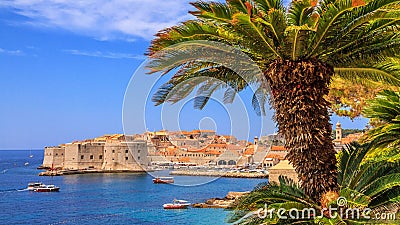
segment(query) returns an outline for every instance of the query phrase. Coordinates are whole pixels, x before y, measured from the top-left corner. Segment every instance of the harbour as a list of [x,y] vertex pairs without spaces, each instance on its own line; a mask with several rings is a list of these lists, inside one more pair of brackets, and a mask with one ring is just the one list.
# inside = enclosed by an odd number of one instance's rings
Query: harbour
[[261,172],[257,172],[257,171],[253,172],[245,171],[247,172],[233,171],[218,171],[214,170],[206,171],[191,170],[187,169],[189,170],[176,170],[172,171],[169,173],[170,175],[189,176],[210,176],[215,177],[236,178],[268,178],[268,173],[265,171]]
[[[264,179],[226,178],[195,176],[175,176],[175,184],[168,184],[156,185],[152,183],[153,176],[146,173],[107,173],[77,174],[66,176],[51,176],[39,177],[37,168],[42,162],[43,151],[34,151],[35,158],[28,158],[28,151],[0,151],[0,171],[7,170],[5,174],[0,174],[0,207],[4,210],[0,211],[0,224],[24,224],[28,223],[37,224],[160,224],[226,224],[225,219],[230,212],[220,208],[196,208],[190,207],[184,210],[163,210],[163,204],[171,202],[175,199],[184,199],[192,203],[200,203],[205,202],[211,198],[223,198],[231,191],[244,192],[252,190],[258,183],[268,181]],[[26,188],[27,184],[32,181],[55,185],[61,188],[59,192],[51,193],[41,193],[17,190]],[[40,203],[40,210],[25,206]],[[168,175],[163,171],[156,171],[151,174]],[[24,162],[29,160],[30,166],[24,166]]]

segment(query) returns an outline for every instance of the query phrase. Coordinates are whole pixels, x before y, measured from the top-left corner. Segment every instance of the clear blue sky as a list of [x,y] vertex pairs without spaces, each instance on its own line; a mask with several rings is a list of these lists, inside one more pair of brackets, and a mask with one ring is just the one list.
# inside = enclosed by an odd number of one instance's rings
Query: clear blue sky
[[[163,0],[99,1],[90,0],[84,1],[33,0],[29,1],[11,0],[0,1],[0,149],[40,149],[46,146],[94,137],[109,133],[123,133],[122,108],[125,91],[133,74],[145,59],[144,54],[154,33],[158,30],[189,18],[187,11],[191,9],[186,0],[167,1]],[[179,126],[183,129],[194,129],[203,128],[210,128],[214,126],[207,117],[213,118],[219,132],[227,133],[233,128],[234,134],[242,138],[251,137],[260,133],[260,127],[257,125],[249,130],[241,129],[248,123],[244,120],[238,119],[231,123],[224,107],[214,101],[202,112],[193,110],[190,104],[183,105],[179,118]],[[150,130],[161,129],[160,120],[161,107],[156,108],[147,103],[146,108],[146,126]],[[359,120],[354,123],[340,118],[344,128],[364,128],[366,120]],[[267,125],[262,134],[274,132],[274,126],[270,119],[266,117]],[[144,105],[139,92],[137,96],[129,99],[132,105]],[[127,131],[138,133],[143,132],[143,126],[131,125]],[[248,112],[251,124],[258,124],[260,119],[255,116],[253,112]],[[133,122],[143,120],[141,115],[132,113]],[[143,76],[141,82],[151,84],[151,79]],[[242,99],[248,104],[249,97],[244,94]],[[339,118],[335,117],[331,120],[336,123]],[[240,118],[240,112],[233,117]]]

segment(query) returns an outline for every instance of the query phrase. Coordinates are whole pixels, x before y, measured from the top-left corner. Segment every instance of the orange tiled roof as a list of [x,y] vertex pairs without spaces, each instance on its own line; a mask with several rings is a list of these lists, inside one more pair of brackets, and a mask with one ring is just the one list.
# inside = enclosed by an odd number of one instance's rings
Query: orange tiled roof
[[235,136],[231,135],[224,135],[225,138],[233,138]]
[[287,149],[283,146],[272,146],[271,149],[271,151],[284,151]]
[[182,162],[190,162],[190,157],[181,157],[177,159],[179,160],[177,161]]
[[201,148],[203,149],[188,149],[187,152],[200,152],[198,153],[202,152],[206,152],[206,148]]
[[353,134],[349,134],[347,137],[343,138],[342,137],[341,144],[348,144],[354,141],[356,141],[364,134],[360,133],[357,133]]
[[181,131],[180,133],[184,135],[194,135],[192,134],[196,135],[201,133],[201,131],[199,130],[195,130],[191,131]]
[[201,133],[215,133],[215,131],[213,130],[200,130]]
[[246,148],[246,150],[244,152],[245,155],[253,155],[254,153],[254,147],[250,147]]
[[207,154],[218,155],[222,154],[222,152],[220,152],[217,150],[209,150],[211,151],[207,152]]
[[174,148],[167,148],[166,151],[167,154],[170,155],[174,155],[175,154],[175,150],[177,149]]
[[[187,152],[194,152],[201,153],[210,154],[219,155],[223,153],[219,151],[221,151],[222,150],[213,149],[209,149],[209,146],[206,147],[201,149],[188,149]],[[223,145],[225,145],[224,143]]]
[[271,158],[283,160],[285,158],[277,154],[269,154],[264,158]]

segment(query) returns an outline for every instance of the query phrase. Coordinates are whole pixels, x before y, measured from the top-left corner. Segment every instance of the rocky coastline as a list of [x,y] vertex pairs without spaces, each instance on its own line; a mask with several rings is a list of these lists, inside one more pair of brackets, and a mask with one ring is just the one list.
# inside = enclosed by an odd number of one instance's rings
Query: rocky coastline
[[48,170],[39,173],[39,176],[61,176],[65,175],[84,174],[89,174],[108,173],[146,173],[145,171],[141,170]]
[[230,192],[223,198],[212,198],[207,200],[203,203],[196,203],[191,206],[194,208],[222,208],[227,209],[233,206],[237,199],[238,199],[244,195],[248,194],[250,192]]

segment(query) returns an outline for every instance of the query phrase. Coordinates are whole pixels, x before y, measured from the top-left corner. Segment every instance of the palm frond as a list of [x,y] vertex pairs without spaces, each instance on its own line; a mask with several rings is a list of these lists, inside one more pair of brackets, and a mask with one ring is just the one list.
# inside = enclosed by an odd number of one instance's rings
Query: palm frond
[[272,58],[281,58],[281,54],[279,53],[274,45],[273,41],[267,36],[263,30],[263,28],[262,24],[253,22],[250,17],[246,14],[241,13],[237,13],[234,15],[234,19],[235,29],[249,37],[253,37],[252,38],[254,42],[254,45],[258,46],[259,52],[264,52],[264,54],[268,55]]
[[371,198],[369,196],[352,189],[346,188],[342,188],[340,191],[340,196],[346,198],[347,202],[347,204],[346,206],[350,208],[364,208],[368,207],[370,202],[371,202]]
[[281,11],[285,11],[285,9],[281,0],[253,0],[255,4],[256,8],[263,12],[264,14],[268,14],[272,11],[278,10]]
[[250,1],[242,0],[226,0],[227,4],[233,8],[238,12],[244,13],[246,14],[248,13],[246,5],[247,4],[245,3]]
[[290,6],[288,13],[288,21],[289,27],[285,30],[291,32],[293,37],[292,44],[292,52],[291,56],[292,60],[297,60],[301,55],[305,53],[303,46],[306,42],[307,37],[306,33],[314,30],[317,23],[318,19],[315,9],[311,4],[311,1],[307,0],[301,1],[293,1]]
[[339,185],[345,188],[348,187],[351,182],[351,181],[355,176],[362,161],[370,149],[370,145],[365,145],[363,146],[357,143],[352,143],[348,145],[347,144],[346,148],[342,149],[338,162],[338,181]]
[[[335,70],[335,75],[347,80],[354,81],[358,79],[375,81],[397,86],[400,86],[400,63],[399,59],[395,58],[390,58],[386,60],[386,61],[372,65],[360,65],[356,67],[355,66],[343,67],[337,67],[333,70]],[[355,65],[357,65],[355,61]]]
[[371,183],[362,188],[360,191],[370,196],[379,195],[377,194],[381,193],[386,190],[390,189],[394,187],[399,187],[400,185],[400,173],[393,173],[395,174],[390,174],[379,178]]
[[195,11],[191,11],[190,13],[195,16],[206,20],[217,21],[223,23],[229,23],[232,18],[233,13],[234,13],[229,5],[223,3],[217,2],[212,2],[199,1],[190,3],[192,5],[197,9],[199,10]]
[[322,5],[319,9],[319,13],[321,17],[318,24],[318,28],[311,42],[312,49],[310,52],[309,56],[317,57],[322,53],[327,52],[328,49],[333,50],[342,46],[342,42],[346,43],[350,40],[355,40],[355,35],[357,36],[359,32],[351,32],[356,29],[363,26],[371,21],[376,20],[381,18],[385,18],[386,13],[389,12],[388,6],[398,4],[399,0],[373,0],[362,6],[354,6],[351,0],[342,0],[340,1],[330,2]]
[[[379,40],[383,37],[389,36],[390,34],[394,34],[400,30],[400,20],[398,17],[392,18],[382,19],[371,21],[367,24],[358,29],[352,37],[348,37],[342,40],[340,44],[334,45],[333,48],[327,48],[325,52],[321,52],[320,58],[329,62],[333,65],[338,65],[339,67],[341,62],[345,62],[348,66],[351,62],[351,58],[346,59],[342,59],[344,54],[352,52],[360,47],[368,46]],[[365,59],[367,62],[373,60]]]
[[257,115],[266,115],[265,107],[266,103],[271,91],[269,90],[268,86],[261,86],[257,88],[253,95],[252,102],[253,109],[254,109]]
[[380,125],[379,125],[368,132],[365,137],[365,141],[370,141],[374,146],[379,147],[396,147],[400,146],[400,93],[388,90],[381,91],[375,99],[368,101],[369,106],[362,112],[366,117],[374,120],[379,121]]

